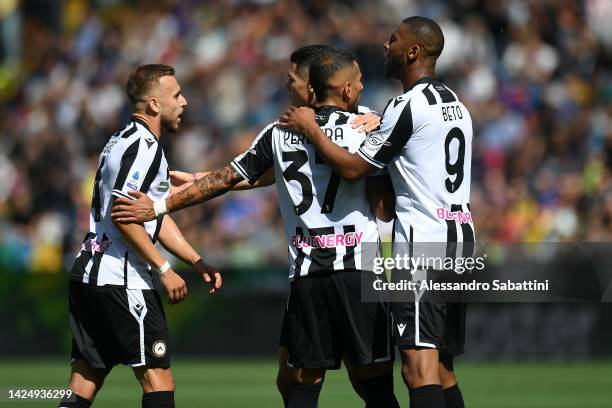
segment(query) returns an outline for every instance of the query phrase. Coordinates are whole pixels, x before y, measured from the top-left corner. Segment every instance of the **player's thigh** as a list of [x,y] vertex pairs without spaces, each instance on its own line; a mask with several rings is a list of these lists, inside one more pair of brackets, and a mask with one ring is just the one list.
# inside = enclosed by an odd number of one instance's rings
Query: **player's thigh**
[[133,367],[134,374],[139,382],[141,383],[144,393],[147,393],[161,391],[175,391],[175,383],[173,374],[170,368],[155,368],[142,366],[140,367]]
[[71,374],[69,388],[76,394],[86,399],[93,400],[96,394],[102,386],[107,375],[110,371],[109,369],[95,368],[89,367],[83,359],[78,359],[72,362]]

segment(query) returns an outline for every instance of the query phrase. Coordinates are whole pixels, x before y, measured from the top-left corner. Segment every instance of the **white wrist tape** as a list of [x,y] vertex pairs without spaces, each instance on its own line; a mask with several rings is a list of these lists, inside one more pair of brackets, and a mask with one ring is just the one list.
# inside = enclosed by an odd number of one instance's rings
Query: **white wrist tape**
[[155,215],[155,217],[158,217],[168,213],[168,212],[165,199],[162,199],[154,201],[153,207]]
[[160,275],[165,273],[169,268],[170,270],[171,266],[168,261],[165,261],[164,264],[159,267],[159,271]]

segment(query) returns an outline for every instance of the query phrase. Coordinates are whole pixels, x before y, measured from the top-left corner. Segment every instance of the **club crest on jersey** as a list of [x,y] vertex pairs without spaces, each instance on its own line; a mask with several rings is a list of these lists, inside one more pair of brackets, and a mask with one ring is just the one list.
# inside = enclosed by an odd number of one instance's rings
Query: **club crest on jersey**
[[153,343],[152,348],[152,352],[156,357],[161,358],[165,356],[167,352],[167,347],[166,343],[162,340],[158,340]]

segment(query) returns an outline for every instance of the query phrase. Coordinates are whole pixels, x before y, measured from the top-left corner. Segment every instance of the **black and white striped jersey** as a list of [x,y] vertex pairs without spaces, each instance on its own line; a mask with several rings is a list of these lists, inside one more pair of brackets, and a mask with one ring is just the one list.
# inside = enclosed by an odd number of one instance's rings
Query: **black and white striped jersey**
[[375,167],[381,168],[387,165],[396,195],[396,209],[395,242],[474,242],[474,228],[469,205],[473,131],[470,113],[455,93],[436,79],[423,78],[405,93],[389,101],[384,111],[380,129],[370,134],[357,153]]
[[[165,199],[168,195],[170,186],[168,165],[162,148],[145,123],[134,117],[132,122],[116,133],[109,139],[100,156],[98,169],[95,177],[90,214],[90,229],[86,235],[71,271],[70,280],[101,286],[108,285],[116,285],[131,289],[153,289],[151,267],[130,247],[112,221],[111,214],[113,196],[133,199],[127,192],[131,190],[138,190],[145,193],[153,200]],[[163,220],[160,218],[143,224],[151,239],[155,243]]]
[[[368,248],[374,248],[379,239],[375,218],[366,196],[364,180],[354,183],[348,183],[328,167],[305,136],[277,127],[272,123],[259,134],[249,150],[233,159],[232,166],[242,177],[252,184],[268,169],[274,165],[278,195],[288,243],[290,278],[320,272],[349,269],[371,270],[370,250],[363,250],[364,243],[369,243]],[[333,106],[324,106],[316,109],[316,120],[330,140],[351,152],[356,152],[366,136],[352,128],[350,123],[355,118],[355,114],[344,112]]]

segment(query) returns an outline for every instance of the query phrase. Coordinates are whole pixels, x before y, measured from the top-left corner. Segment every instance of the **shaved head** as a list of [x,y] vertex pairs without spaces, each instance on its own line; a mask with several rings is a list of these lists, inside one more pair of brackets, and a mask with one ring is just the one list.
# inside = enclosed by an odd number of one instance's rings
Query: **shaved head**
[[442,52],[444,45],[444,37],[440,26],[435,22],[427,18],[418,16],[413,16],[403,20],[402,26],[416,37],[421,43],[427,56],[437,59]]

